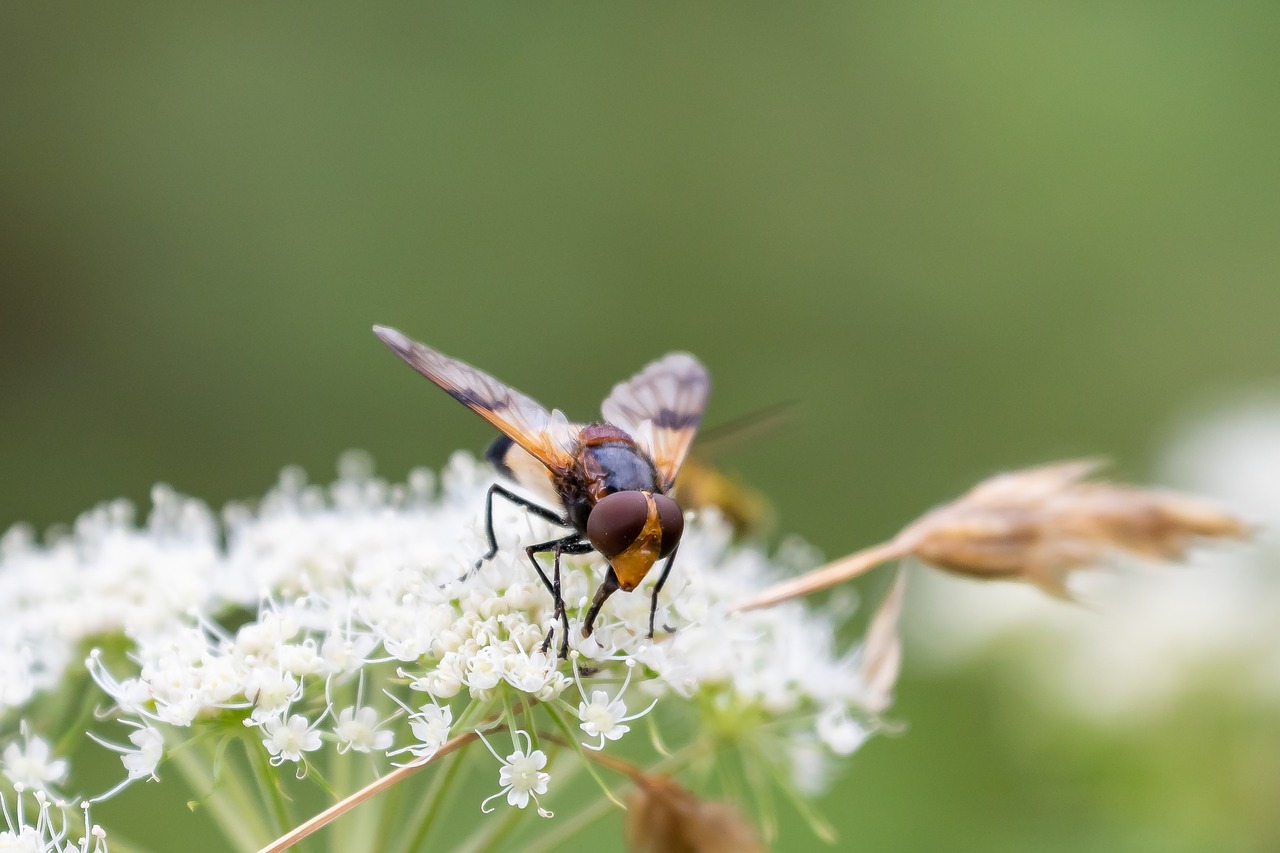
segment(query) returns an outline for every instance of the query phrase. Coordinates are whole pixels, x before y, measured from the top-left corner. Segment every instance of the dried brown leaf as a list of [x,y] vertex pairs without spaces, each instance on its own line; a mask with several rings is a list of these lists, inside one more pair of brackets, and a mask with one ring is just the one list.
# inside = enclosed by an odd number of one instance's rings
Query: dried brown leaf
[[636,779],[637,786],[629,798],[625,829],[627,848],[631,853],[764,853],[765,849],[752,826],[735,807],[727,803],[704,801],[666,776],[643,775]]

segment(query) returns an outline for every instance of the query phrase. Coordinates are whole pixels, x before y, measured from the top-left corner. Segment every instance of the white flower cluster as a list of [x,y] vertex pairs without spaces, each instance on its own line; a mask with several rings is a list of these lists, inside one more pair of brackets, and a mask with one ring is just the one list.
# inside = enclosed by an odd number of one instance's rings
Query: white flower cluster
[[75,647],[86,638],[148,629],[170,623],[176,613],[212,602],[220,559],[215,518],[202,503],[177,497],[170,489],[159,485],[152,493],[155,509],[144,530],[133,527],[133,506],[120,500],[81,515],[71,530],[51,535],[50,544],[40,546],[27,526],[17,525],[0,537],[0,711],[25,704],[38,691],[57,686],[69,666],[79,666]]
[[1000,650],[1020,649],[1015,655],[1048,690],[1042,695],[1054,706],[1107,725],[1141,724],[1163,709],[1173,707],[1184,693],[1203,690],[1240,694],[1247,700],[1280,701],[1280,556],[1280,402],[1252,401],[1231,406],[1185,424],[1164,454],[1163,479],[1180,488],[1217,499],[1255,525],[1251,543],[1205,549],[1187,566],[1121,565],[1116,572],[1085,577],[1077,593],[1091,605],[1086,608],[1053,600],[1025,586],[980,584],[930,572],[920,577],[906,632],[926,661],[941,666]]
[[[204,505],[158,487],[146,527],[134,527],[128,507],[117,503],[84,515],[69,536],[42,547],[21,529],[4,536],[0,571],[0,707],[16,707],[63,676],[78,642],[124,635],[127,659],[106,644],[87,661],[94,678],[117,705],[131,745],[101,741],[122,754],[128,782],[152,776],[166,749],[206,718],[234,719],[254,728],[273,763],[306,767],[309,755],[325,748],[425,761],[451,737],[486,723],[503,710],[537,702],[576,718],[588,746],[597,749],[625,735],[637,709],[671,696],[698,714],[766,721],[785,746],[811,751],[815,738],[840,755],[855,749],[874,719],[855,653],[837,656],[833,621],[799,603],[731,615],[729,605],[773,579],[779,571],[759,549],[734,546],[729,528],[711,513],[690,519],[671,579],[661,595],[658,624],[677,629],[655,640],[647,639],[651,583],[609,599],[589,640],[577,632],[590,597],[608,567],[597,555],[564,558],[563,596],[571,617],[570,661],[540,651],[554,618],[551,598],[534,573],[520,545],[552,538],[555,531],[525,511],[495,501],[494,522],[501,547],[495,559],[471,570],[486,546],[481,517],[491,474],[467,454],[456,455],[444,472],[438,495],[433,474],[415,470],[403,486],[373,478],[367,458],[351,453],[341,462],[339,480],[327,488],[307,485],[300,472],[288,468],[257,508],[229,507],[221,525]],[[521,807],[546,790],[545,755],[513,730],[514,750],[503,762],[499,779],[510,803]]]
[[[15,783],[13,787],[14,804],[11,810],[8,796],[0,796],[0,807],[6,827],[0,831],[0,851],[16,853],[109,853],[105,830],[90,821],[88,804],[82,805],[82,815],[76,815],[72,805],[53,800],[42,789],[30,794],[22,783]],[[83,821],[83,834],[75,835],[77,821]]]

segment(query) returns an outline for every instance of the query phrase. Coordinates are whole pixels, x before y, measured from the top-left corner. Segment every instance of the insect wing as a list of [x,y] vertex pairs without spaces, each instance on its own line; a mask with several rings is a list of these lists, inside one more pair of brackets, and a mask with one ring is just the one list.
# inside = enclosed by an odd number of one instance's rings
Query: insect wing
[[536,458],[507,436],[503,435],[496,439],[490,446],[486,453],[486,459],[505,476],[537,495],[550,506],[562,505],[563,499],[553,481],[550,470]]
[[708,372],[699,361],[687,353],[671,353],[647,366],[633,378],[616,386],[601,407],[606,421],[627,431],[650,456],[664,479],[667,489],[672,486],[695,435],[705,407],[710,387]]
[[374,333],[407,363],[498,429],[552,471],[565,471],[571,467],[579,429],[557,410],[551,412],[531,398],[504,384],[486,373],[463,362],[451,358],[388,327],[374,326]]

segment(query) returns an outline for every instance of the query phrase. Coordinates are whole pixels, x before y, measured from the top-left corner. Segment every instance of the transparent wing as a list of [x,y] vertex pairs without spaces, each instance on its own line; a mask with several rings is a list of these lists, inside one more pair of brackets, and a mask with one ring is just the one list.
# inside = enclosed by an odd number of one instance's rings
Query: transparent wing
[[555,486],[550,469],[504,434],[497,439],[490,445],[485,457],[499,472],[540,497],[549,507],[563,506],[563,499]]
[[704,366],[688,353],[671,353],[652,363],[631,379],[616,386],[602,405],[602,413],[606,421],[628,432],[650,456],[665,480],[666,488],[671,487],[697,431],[710,390],[709,376]]
[[374,333],[407,363],[498,429],[552,471],[567,471],[571,466],[580,427],[570,423],[560,410],[549,411],[531,398],[466,363],[451,358],[388,327],[374,326]]

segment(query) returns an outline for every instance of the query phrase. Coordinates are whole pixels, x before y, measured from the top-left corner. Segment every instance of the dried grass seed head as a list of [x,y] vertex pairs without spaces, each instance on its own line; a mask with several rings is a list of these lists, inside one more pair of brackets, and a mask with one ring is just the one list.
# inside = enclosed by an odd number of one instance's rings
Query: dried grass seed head
[[1070,571],[1092,565],[1118,551],[1156,559],[1177,559],[1199,539],[1241,537],[1248,531],[1240,519],[1206,501],[1180,494],[1100,482],[1082,482],[1099,464],[1091,459],[1052,464],[998,475],[983,481],[957,500],[931,511],[903,530],[897,541],[912,555],[931,565],[971,577],[1024,579],[1057,596],[1067,596],[1065,582]]

